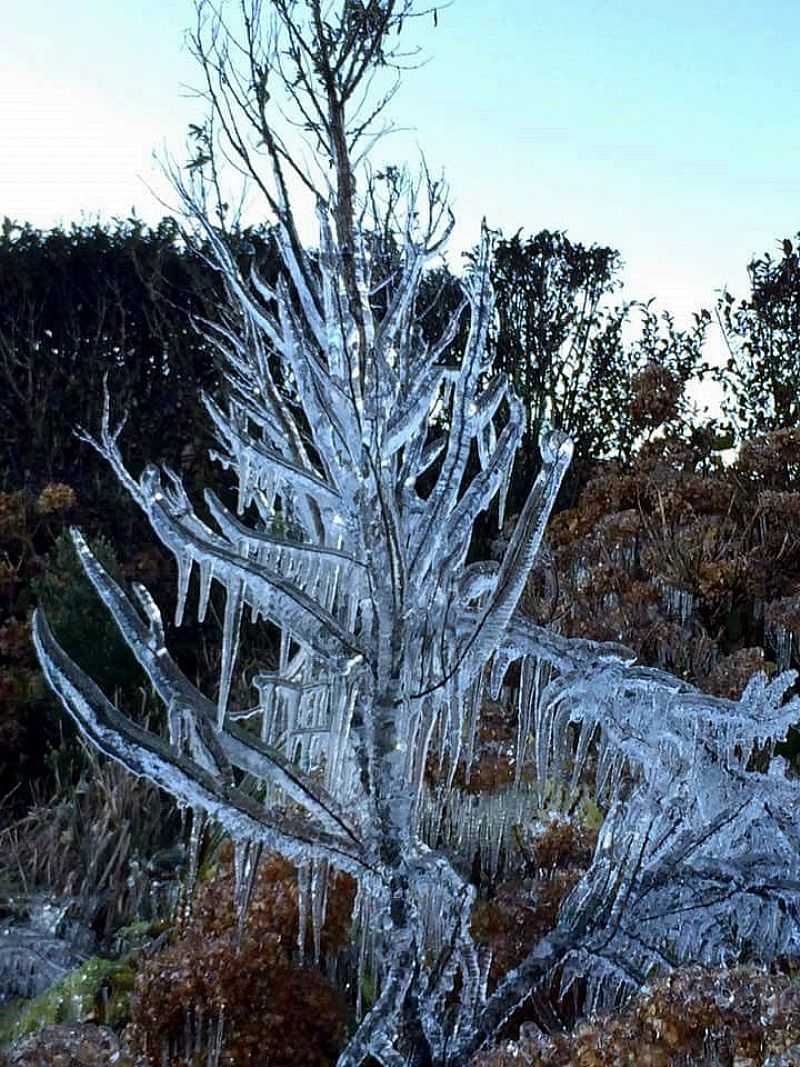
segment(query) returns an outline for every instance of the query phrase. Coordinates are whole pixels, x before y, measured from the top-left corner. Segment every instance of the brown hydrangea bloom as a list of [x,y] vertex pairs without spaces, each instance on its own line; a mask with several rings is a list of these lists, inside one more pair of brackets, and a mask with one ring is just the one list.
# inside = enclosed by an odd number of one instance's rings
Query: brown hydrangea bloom
[[644,428],[655,428],[678,417],[679,402],[684,390],[683,384],[666,368],[655,363],[649,363],[631,382],[632,392],[630,402],[630,412],[636,423]]
[[727,1063],[742,1067],[762,1067],[766,1057],[782,1055],[800,1043],[800,985],[787,976],[767,974],[754,968],[744,967],[723,971],[691,966],[661,978],[632,1001],[625,1011],[613,1016],[591,1019],[579,1025],[571,1035],[549,1038],[527,1035],[518,1042],[508,1042],[473,1058],[471,1067],[599,1067],[687,1067],[691,1064]]
[[796,523],[800,521],[800,493],[770,490],[763,490],[758,495],[758,508],[771,520],[777,520],[783,523]]
[[579,498],[579,508],[582,513],[594,513],[595,521],[604,515],[631,509],[639,510],[643,486],[641,476],[609,463],[598,467],[598,474],[590,480]]
[[553,930],[561,903],[580,877],[580,870],[557,871],[548,879],[502,882],[493,899],[479,902],[473,910],[470,927],[472,935],[478,945],[487,945],[491,950],[490,981],[494,983],[519,964],[541,939]]
[[701,561],[697,568],[697,583],[701,596],[708,600],[717,600],[727,597],[738,586],[741,575],[741,567],[736,559],[724,559],[713,561]]
[[595,528],[595,535],[609,538],[616,542],[620,543],[633,539],[642,533],[643,527],[641,516],[637,508],[628,508],[621,511],[613,512],[600,518]]
[[[333,1063],[343,1041],[346,1012],[343,1001],[317,969],[297,963],[296,952],[299,917],[297,873],[289,861],[270,853],[260,863],[245,924],[241,930],[235,908],[231,848],[224,846],[218,871],[199,887],[190,917],[171,945],[144,963],[138,974],[128,1037],[131,1045],[145,1053],[153,1064],[161,1064],[162,1048],[168,1048],[172,1067],[200,1067],[206,1063],[209,1032],[221,1017],[223,1029],[222,1067],[293,1067],[298,1064],[320,1067]],[[326,916],[321,938],[323,955],[330,956],[340,949],[348,936],[353,902],[353,883],[348,877],[334,876],[329,883]]]
[[75,506],[77,499],[75,491],[69,486],[62,483],[49,483],[42,490],[36,502],[36,511],[40,514],[44,515],[66,510]]
[[[260,862],[247,915],[246,929],[251,937],[274,933],[283,941],[289,958],[296,942],[299,919],[299,898],[296,867],[277,853],[268,853]],[[229,841],[221,847],[219,868],[213,877],[200,884],[192,908],[191,925],[200,927],[213,937],[239,927],[234,897],[233,849]],[[337,874],[330,881],[325,924],[322,933],[322,955],[333,955],[343,947],[349,934],[354,894],[354,884],[348,876]]]
[[745,473],[759,476],[768,482],[783,480],[788,476],[797,476],[800,472],[800,429],[781,429],[762,434],[742,443],[737,462],[738,469]]
[[754,673],[765,670],[766,666],[763,647],[747,647],[721,658],[703,680],[703,689],[713,695],[729,699],[739,699],[746,685]]
[[515,776],[515,768],[511,752],[505,753],[488,750],[479,751],[478,756],[470,770],[469,782],[464,784],[464,773],[460,767],[454,780],[457,786],[462,786],[466,792],[473,794],[495,793],[504,788],[511,785]]
[[0,535],[10,535],[17,534],[24,529],[26,505],[25,495],[21,490],[11,493],[0,493]]
[[711,477],[691,475],[684,475],[679,478],[664,479],[659,482],[650,482],[644,487],[643,496],[653,510],[671,520],[681,522],[689,521],[696,516],[713,516],[724,515],[731,506],[735,494],[732,488]]
[[699,463],[704,457],[701,449],[683,438],[666,432],[663,436],[654,437],[643,443],[634,460],[637,476],[651,479],[656,483],[694,474]]
[[136,1057],[124,1048],[115,1034],[108,1027],[95,1025],[91,1023],[48,1025],[37,1033],[14,1042],[4,1053],[0,1053],[0,1067],[113,1067],[147,1067],[146,1061]]
[[208,1033],[222,1023],[223,1049],[219,1062],[224,1067],[294,1067],[302,1063],[314,1067],[331,1067],[344,1040],[345,1008],[338,995],[318,971],[290,963],[280,934],[262,934],[257,938],[245,936],[240,943],[236,931],[230,930],[216,938],[191,934],[165,950],[143,967],[138,981],[132,1024],[127,1033],[129,1041],[144,1052],[152,1064],[161,1065],[165,1047],[172,1067],[204,1067],[208,1060]]
[[535,869],[540,877],[549,877],[557,871],[578,869],[585,870],[590,865],[596,842],[596,831],[591,830],[575,820],[556,815],[550,819],[544,826],[532,832],[525,846],[530,866]]
[[590,864],[596,840],[596,833],[572,819],[557,816],[517,841],[526,857],[526,866],[532,876],[524,880],[501,882],[493,899],[480,902],[474,907],[471,919],[471,932],[477,943],[489,946],[492,951],[490,978],[494,982],[520,963],[537,942],[554,928],[559,910],[564,899]]

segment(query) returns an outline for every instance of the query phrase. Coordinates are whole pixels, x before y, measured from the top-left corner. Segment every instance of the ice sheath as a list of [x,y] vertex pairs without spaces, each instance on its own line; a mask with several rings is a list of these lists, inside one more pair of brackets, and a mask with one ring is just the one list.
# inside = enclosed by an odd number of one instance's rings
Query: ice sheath
[[[213,455],[236,481],[236,510],[207,490],[209,523],[198,515],[177,474],[150,466],[136,479],[125,468],[108,403],[94,446],[106,457],[178,564],[178,625],[190,594],[202,620],[214,582],[226,595],[218,692],[203,694],[183,674],[167,652],[160,610],[143,586],[133,586],[134,601],[106,572],[77,530],[72,534],[85,571],[167,709],[168,738],[158,737],[132,722],[65,656],[38,611],[33,635],[46,679],[92,744],[191,808],[218,821],[236,844],[236,898],[244,914],[261,848],[276,849],[299,865],[302,915],[309,917],[318,956],[328,870],[347,871],[358,881],[356,959],[360,975],[366,967],[377,994],[338,1061],[352,1067],[371,1056],[381,1064],[460,1065],[498,1033],[516,1008],[557,972],[565,986],[583,979],[587,1012],[640,987],[652,972],[690,960],[724,964],[747,952],[765,961],[797,952],[800,908],[800,825],[797,784],[779,758],[762,774],[750,769],[753,750],[768,751],[800,717],[797,700],[784,701],[794,672],[753,679],[739,702],[715,699],[662,672],[638,667],[625,647],[564,638],[519,614],[518,604],[571,456],[571,442],[556,430],[541,438],[541,469],[500,562],[466,563],[477,517],[497,505],[501,526],[514,456],[522,441],[525,413],[505,378],[493,375],[487,342],[492,306],[487,232],[463,285],[464,304],[436,340],[424,340],[417,301],[425,264],[439,247],[408,235],[389,269],[365,233],[359,234],[352,264],[360,304],[354,307],[325,203],[318,204],[319,250],[304,254],[277,228],[286,271],[273,291],[253,272],[245,278],[217,232],[200,218],[232,302],[229,318],[205,328],[228,368],[222,396],[204,398],[219,444]],[[476,890],[467,877],[477,848],[484,865],[511,851],[510,828],[539,810],[548,781],[576,789],[591,755],[596,763],[596,796],[606,814],[592,865],[563,904],[555,929],[495,989],[487,990],[488,956],[473,943],[468,922]],[[509,666],[518,663],[522,680],[508,713],[517,718],[518,764],[532,767],[490,803],[464,796],[456,771],[470,772],[484,701],[500,694]],[[233,684],[244,610],[276,630],[277,668],[254,675],[252,702]],[[241,785],[244,774],[264,784],[258,801]],[[466,343],[455,350],[460,316],[470,316]]]

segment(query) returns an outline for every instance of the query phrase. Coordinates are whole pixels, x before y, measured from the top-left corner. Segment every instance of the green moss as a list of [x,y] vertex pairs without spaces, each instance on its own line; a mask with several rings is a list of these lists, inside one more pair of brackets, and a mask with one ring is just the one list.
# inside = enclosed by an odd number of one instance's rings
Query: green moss
[[171,924],[166,920],[138,920],[118,929],[114,932],[112,951],[120,957],[125,957],[148,946],[153,940],[165,931],[171,928]]
[[593,830],[598,830],[602,825],[605,818],[605,814],[598,805],[594,797],[586,793],[583,798],[576,812],[576,816],[581,824],[588,829]]
[[0,1047],[11,1041],[16,1035],[16,1025],[20,1017],[21,1013],[30,1002],[19,999],[14,999],[6,1002],[0,1008]]
[[593,793],[584,783],[578,786],[577,798],[566,781],[548,778],[545,785],[543,815],[552,815],[557,813],[572,814],[582,826],[593,831],[600,828],[606,815],[599,806]]
[[54,1024],[92,1021],[118,1027],[128,1018],[130,997],[133,988],[135,971],[130,959],[116,960],[93,957],[53,985],[49,990],[30,1000],[16,1000],[0,1009],[0,1044],[6,1044],[23,1036],[37,1032],[45,1026]]

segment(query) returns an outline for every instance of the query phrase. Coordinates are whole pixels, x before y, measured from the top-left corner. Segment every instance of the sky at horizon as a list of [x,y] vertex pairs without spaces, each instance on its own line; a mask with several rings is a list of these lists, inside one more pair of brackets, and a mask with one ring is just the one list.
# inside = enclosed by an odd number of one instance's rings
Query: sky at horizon
[[[380,143],[376,156],[416,166],[422,151],[433,174],[445,171],[457,220],[451,243],[451,263],[477,240],[482,216],[509,236],[517,230],[564,229],[573,241],[612,245],[624,258],[625,297],[655,300],[683,325],[725,285],[744,296],[747,263],[754,254],[778,251],[778,240],[800,231],[800,6],[793,0],[771,0],[757,6],[743,0],[673,0],[669,5],[621,0],[575,0],[569,7],[521,0],[456,0],[452,5],[413,25],[409,35],[428,62],[405,75],[388,114],[402,129]],[[183,159],[186,124],[203,118],[203,105],[188,97],[185,86],[199,83],[199,72],[182,39],[193,18],[192,0],[121,0],[112,6],[97,0],[45,0],[43,5],[14,4],[4,14],[4,58],[0,70],[0,215],[45,228],[82,219],[127,217],[133,207],[145,221],[154,221],[176,204],[152,158],[153,150]],[[159,204],[148,185],[168,200]]]

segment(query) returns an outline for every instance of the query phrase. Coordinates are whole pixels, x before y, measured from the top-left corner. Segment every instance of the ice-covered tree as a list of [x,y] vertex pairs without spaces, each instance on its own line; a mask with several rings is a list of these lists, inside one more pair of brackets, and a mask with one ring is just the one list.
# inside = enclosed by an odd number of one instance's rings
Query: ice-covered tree
[[[216,457],[238,486],[236,511],[209,489],[198,512],[174,471],[148,466],[137,479],[125,467],[108,401],[96,445],[178,562],[178,625],[190,595],[203,619],[214,582],[226,595],[218,691],[201,693],[169,656],[159,609],[141,584],[129,596],[93,556],[79,531],[72,532],[83,567],[167,709],[169,737],[155,736],[128,718],[64,655],[39,611],[33,632],[45,676],[83,732],[100,750],[161,786],[203,818],[213,817],[235,841],[237,900],[244,916],[261,849],[276,849],[298,864],[303,920],[309,915],[318,953],[328,870],[348,871],[357,881],[355,963],[370,970],[376,994],[340,1057],[340,1065],[459,1065],[498,1034],[512,1013],[551,978],[585,980],[586,1008],[601,1006],[686,959],[726,962],[746,951],[764,960],[797,951],[800,863],[798,788],[778,758],[764,774],[750,768],[754,749],[767,750],[799,716],[796,702],[782,703],[793,674],[754,678],[739,703],[710,698],[665,673],[638,667],[625,647],[568,639],[528,621],[517,609],[572,449],[558,431],[543,434],[541,469],[500,562],[467,562],[475,519],[502,501],[524,427],[523,408],[504,377],[492,374],[485,343],[492,310],[487,233],[463,286],[463,306],[437,339],[425,338],[418,299],[423,271],[448,234],[449,218],[440,185],[425,179],[409,192],[405,221],[393,196],[382,216],[360,152],[375,115],[356,106],[371,75],[400,62],[389,42],[414,11],[414,0],[371,0],[367,3],[273,0],[274,32],[262,37],[260,4],[243,3],[244,38],[237,50],[220,18],[201,2],[196,43],[227,149],[262,188],[274,213],[285,273],[274,288],[240,272],[225,243],[225,208],[209,219],[201,180],[182,189],[188,212],[210,243],[231,298],[227,313],[204,327],[226,362],[225,399],[205,397],[218,441]],[[511,827],[542,806],[548,781],[575,787],[594,763],[596,794],[606,813],[593,862],[562,906],[555,928],[493,990],[487,990],[488,958],[474,943],[468,923],[476,892],[468,871],[476,841],[508,851]],[[470,771],[484,699],[503,690],[517,723],[517,765],[533,767],[490,804],[466,800],[458,784]],[[253,700],[231,699],[243,611],[277,633],[276,664],[252,677]],[[268,86],[286,89],[324,166],[313,182],[277,131]],[[313,254],[303,249],[289,201],[289,172],[314,196],[320,238]],[[234,117],[247,118],[273,172],[269,185]],[[463,350],[453,346],[464,313],[470,324]],[[518,683],[502,686],[513,663]]]

